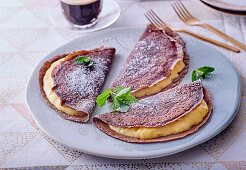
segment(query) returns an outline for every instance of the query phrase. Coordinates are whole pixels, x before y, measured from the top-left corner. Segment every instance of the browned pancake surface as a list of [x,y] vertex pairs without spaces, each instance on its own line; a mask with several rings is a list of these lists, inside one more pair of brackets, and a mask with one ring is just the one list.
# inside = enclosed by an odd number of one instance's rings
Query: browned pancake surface
[[138,91],[138,90],[149,87],[170,76],[170,72],[177,62],[182,58],[185,65],[185,68],[179,73],[179,77],[178,77],[172,81],[174,82],[164,89],[166,90],[178,84],[187,72],[189,65],[189,57],[186,52],[184,43],[180,36],[168,29],[165,34],[162,31],[154,30],[152,26],[149,25],[135,46],[133,50],[127,59],[124,65],[117,78],[113,83],[112,88],[119,86],[128,87],[132,87],[132,92]]
[[[65,61],[60,64],[52,70],[52,75],[55,85],[53,89],[62,101],[62,105],[65,105],[75,109],[77,111],[84,113],[81,115],[70,115],[63,112],[58,110],[58,112],[63,118],[79,122],[84,122],[88,121],[89,117],[93,110],[95,105],[96,99],[100,92],[110,68],[115,51],[115,48],[101,48],[90,51],[80,51],[69,54]],[[44,64],[40,71],[40,77],[39,75],[41,91],[47,102],[48,100],[43,90],[43,83],[42,81],[46,71],[50,66],[54,62],[61,58],[65,57],[67,55],[61,55],[53,58],[49,61]],[[92,67],[88,67],[82,64],[80,65],[76,64],[74,61],[77,56],[85,56],[89,57],[93,59],[94,63]],[[54,108],[55,108],[49,101],[48,103]]]
[[[103,86],[106,76],[109,71],[109,66],[111,65],[114,52],[113,50],[106,50],[101,51],[94,51],[88,54],[78,53],[74,53],[70,54],[71,58],[68,60],[62,63],[57,67],[53,70],[52,74],[55,84],[54,89],[59,97],[63,102],[64,105],[69,106],[79,111],[82,111],[86,113],[91,113],[95,105],[95,101],[100,92],[102,86]],[[74,60],[78,56],[82,56],[80,55],[92,58],[94,63],[92,67],[88,67],[83,64],[76,64]]]
[[[210,116],[212,111],[212,102],[210,94],[202,85],[200,81],[195,82],[179,86],[174,88],[150,97],[140,100],[137,104],[133,104],[131,110],[126,113],[115,112],[111,113],[107,113],[100,115],[95,116],[93,119],[94,124],[101,130],[105,133],[111,136],[128,142],[141,143],[162,142],[175,139],[181,138],[185,136],[193,133],[197,131],[202,125],[206,123]],[[120,127],[159,127],[171,122],[182,116],[186,115],[188,113],[194,108],[201,103],[204,98],[208,106],[209,112],[203,120],[202,122],[194,126],[190,129],[186,131],[180,133],[167,136],[150,139],[143,139],[126,136],[118,133],[110,129],[109,125]]]

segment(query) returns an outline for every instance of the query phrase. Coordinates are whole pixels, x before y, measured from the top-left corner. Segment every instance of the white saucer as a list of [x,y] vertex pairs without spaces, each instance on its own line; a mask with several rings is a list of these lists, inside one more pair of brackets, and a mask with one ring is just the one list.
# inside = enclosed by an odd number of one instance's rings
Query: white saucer
[[56,27],[67,30],[80,32],[83,33],[92,32],[100,30],[105,28],[109,26],[115,22],[118,18],[120,15],[120,6],[113,0],[104,0],[102,10],[98,18],[98,20],[97,24],[89,28],[83,29],[78,29],[74,27],[69,23],[68,22],[63,15],[61,8],[54,9],[52,12],[52,13],[49,18],[50,22]]

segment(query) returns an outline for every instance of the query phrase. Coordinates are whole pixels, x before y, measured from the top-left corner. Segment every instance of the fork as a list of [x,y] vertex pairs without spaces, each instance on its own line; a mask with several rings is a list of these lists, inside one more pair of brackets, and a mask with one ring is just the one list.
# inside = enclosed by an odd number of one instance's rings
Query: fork
[[208,29],[213,32],[230,42],[244,50],[246,50],[246,45],[245,45],[241,43],[229,36],[220,31],[209,25],[202,22],[190,14],[181,1],[174,3],[172,6],[175,12],[181,20],[182,21],[187,25],[191,25],[191,26],[195,25],[197,26],[201,26]]
[[174,26],[167,25],[164,21],[159,18],[155,12],[151,9],[144,14],[145,16],[150,22],[153,25],[158,29],[160,30],[164,30],[166,26],[167,27],[168,27],[172,30],[176,32],[182,32],[193,36],[199,39],[213,44],[224,48],[237,53],[240,52],[240,49],[237,48],[223,43],[217,41],[206,37],[202,35],[200,35],[190,31],[178,28],[172,27]]

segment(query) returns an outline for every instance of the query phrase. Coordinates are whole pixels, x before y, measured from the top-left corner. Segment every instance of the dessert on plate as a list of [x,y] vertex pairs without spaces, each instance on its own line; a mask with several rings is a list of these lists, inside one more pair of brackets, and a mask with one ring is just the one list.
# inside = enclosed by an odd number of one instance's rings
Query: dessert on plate
[[133,50],[130,54],[123,66],[118,76],[111,87],[113,90],[115,86],[132,87],[132,95],[138,98],[144,97],[150,95],[169,89],[177,85],[188,71],[189,65],[189,57],[186,51],[184,42],[180,36],[175,32],[174,32],[167,27],[164,31],[156,30],[152,25],[148,25],[146,29],[135,46]]
[[106,134],[118,139],[128,142],[135,143],[143,143],[162,142],[185,137],[186,136],[195,132],[203,125],[207,122],[211,114],[213,106],[211,97],[209,91],[205,89],[200,80],[175,87],[166,91],[150,96],[140,100],[136,103],[133,103],[129,111],[125,113],[117,111],[94,116],[93,119],[94,125]]
[[96,99],[99,94],[101,89],[104,84],[107,75],[110,69],[115,52],[115,48],[106,48],[102,47],[89,51],[81,51],[73,52],[69,54],[65,54],[56,56],[44,63],[40,70],[39,74],[39,78],[40,90],[42,95],[47,103],[56,110],[59,115],[65,119],[74,121],[79,122],[87,122],[91,113],[92,113],[95,106]]

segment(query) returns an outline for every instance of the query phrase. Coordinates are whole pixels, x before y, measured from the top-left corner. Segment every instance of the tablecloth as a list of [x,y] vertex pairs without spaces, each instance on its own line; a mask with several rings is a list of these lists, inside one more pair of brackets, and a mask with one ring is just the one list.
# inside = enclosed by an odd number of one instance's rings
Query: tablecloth
[[[90,155],[69,148],[61,144],[50,138],[38,128],[29,112],[25,103],[25,88],[29,78],[36,64],[51,51],[83,34],[75,31],[68,31],[58,28],[51,23],[49,19],[52,10],[59,8],[56,0],[1,0],[0,5],[0,167],[6,168],[27,169],[170,169],[246,169],[246,147],[245,143],[246,139],[246,69],[246,51],[237,54],[214,46],[212,46],[224,54],[234,65],[240,74],[242,81],[242,92],[241,105],[237,115],[233,121],[225,130],[215,137],[208,141],[198,146],[174,155],[154,159],[132,160],[121,160],[104,158]],[[145,26],[148,22],[143,15],[147,9],[154,9],[168,23],[200,33],[225,43],[230,44],[207,30],[197,26],[185,26],[178,18],[170,5],[175,1],[154,1],[126,0],[117,0],[121,9],[121,14],[119,18],[110,28],[141,26]],[[185,0],[183,2],[193,15],[197,16],[201,20],[217,28],[245,44],[246,30],[246,17],[234,16],[220,13],[203,6],[199,1]]]

